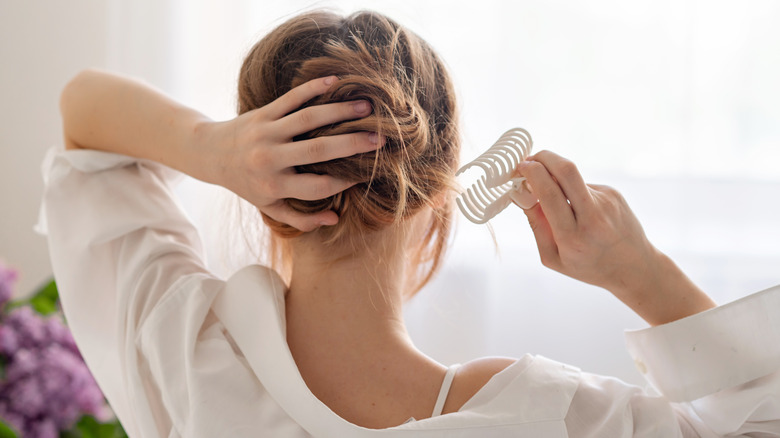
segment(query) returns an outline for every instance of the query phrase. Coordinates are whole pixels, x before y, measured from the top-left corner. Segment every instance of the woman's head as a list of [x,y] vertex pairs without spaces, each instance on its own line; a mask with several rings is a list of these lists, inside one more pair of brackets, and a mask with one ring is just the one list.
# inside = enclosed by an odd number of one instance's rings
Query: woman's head
[[[315,78],[335,75],[340,78],[329,91],[303,106],[360,99],[372,102],[373,114],[365,118],[331,125],[303,134],[300,139],[362,131],[376,132],[385,138],[385,145],[377,151],[299,167],[298,171],[330,175],[358,183],[341,193],[319,201],[285,200],[293,209],[306,213],[333,210],[339,215],[339,224],[314,231],[326,245],[347,246],[358,253],[371,233],[401,224],[428,207],[433,211],[428,227],[412,261],[420,271],[418,287],[426,283],[438,266],[446,245],[452,217],[452,203],[447,193],[452,184],[460,149],[454,90],[444,65],[426,42],[388,18],[374,12],[361,12],[345,17],[327,12],[310,12],[291,19],[275,29],[254,46],[245,60],[239,78],[239,114],[266,105],[296,86]],[[299,230],[262,215],[276,240],[295,237],[303,234]]]

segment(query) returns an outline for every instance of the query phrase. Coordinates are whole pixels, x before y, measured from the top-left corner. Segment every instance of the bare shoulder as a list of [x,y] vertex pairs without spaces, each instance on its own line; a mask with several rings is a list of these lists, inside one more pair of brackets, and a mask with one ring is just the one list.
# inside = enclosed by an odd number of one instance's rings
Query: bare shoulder
[[492,377],[505,369],[517,361],[517,359],[502,357],[486,357],[470,361],[462,365],[458,370],[453,380],[452,385],[442,413],[456,412],[484,386]]

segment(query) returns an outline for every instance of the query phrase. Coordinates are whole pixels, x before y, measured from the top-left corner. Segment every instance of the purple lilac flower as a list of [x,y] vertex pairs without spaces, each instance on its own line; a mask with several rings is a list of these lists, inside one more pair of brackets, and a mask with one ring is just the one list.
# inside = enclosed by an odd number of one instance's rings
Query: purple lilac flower
[[19,342],[18,341],[18,337],[15,330],[8,326],[4,325],[0,325],[0,355],[10,355],[18,349]]
[[7,317],[6,321],[9,326],[13,327],[16,331],[19,339],[20,347],[25,348],[32,348],[44,346],[44,344],[50,341],[46,335],[46,328],[44,324],[44,320],[38,315],[28,306],[24,306],[13,310]]
[[75,341],[69,329],[57,318],[49,318],[43,323],[47,338],[65,348],[66,348],[80,357]]
[[58,366],[56,362],[45,360],[43,365],[36,371],[42,385],[42,390],[46,393],[54,393],[59,389],[68,386],[72,380],[69,371]]
[[27,436],[41,438],[58,438],[59,434],[59,431],[56,424],[51,420],[45,418],[41,420],[29,423],[26,429],[24,436]]
[[80,355],[70,332],[58,318],[43,318],[25,306],[14,310],[8,315],[0,319],[0,353],[6,362],[4,381],[0,381],[0,417],[26,437],[57,437],[60,430],[69,429],[83,414],[90,414],[103,421],[108,420],[110,413],[100,390]]
[[66,429],[72,426],[77,419],[83,414],[78,405],[71,400],[66,398],[57,398],[49,401],[49,412],[56,413],[51,417],[59,429]]
[[2,308],[11,298],[13,294],[13,286],[18,277],[18,272],[15,270],[7,266],[0,260],[0,308]]
[[13,404],[14,411],[28,418],[35,418],[42,414],[45,407],[46,400],[45,395],[41,389],[39,381],[33,376],[28,376],[11,384],[8,393],[9,397]]
[[23,378],[35,372],[38,366],[38,360],[36,352],[26,349],[19,349],[12,357],[11,363],[7,365],[5,378],[8,383],[10,383]]

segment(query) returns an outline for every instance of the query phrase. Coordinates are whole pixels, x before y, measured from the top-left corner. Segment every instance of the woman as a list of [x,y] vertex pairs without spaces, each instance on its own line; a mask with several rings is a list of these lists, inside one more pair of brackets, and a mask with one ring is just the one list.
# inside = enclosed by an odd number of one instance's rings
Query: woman
[[[770,290],[719,308],[645,238],[640,225],[618,193],[605,186],[585,185],[574,164],[548,151],[539,152],[517,168],[539,196],[539,204],[526,211],[545,266],[609,290],[655,327],[632,335],[629,347],[640,368],[664,395],[653,395],[613,379],[591,375],[541,357],[484,358],[447,368],[416,349],[407,335],[401,313],[403,302],[432,278],[444,252],[452,218],[451,186],[459,149],[454,93],[444,66],[426,42],[385,17],[369,11],[346,17],[315,11],[290,19],[259,42],[246,58],[239,78],[239,117],[216,123],[139,83],[105,73],[86,71],[69,82],[61,97],[66,151],[53,150],[47,158],[45,208],[53,264],[68,321],[86,360],[130,436],[206,437],[265,436],[486,436],[571,437],[780,436],[780,289]],[[178,207],[169,187],[176,171],[225,187],[257,206],[273,235],[275,260],[285,279],[269,268],[249,265],[224,282],[207,272],[197,232]]]

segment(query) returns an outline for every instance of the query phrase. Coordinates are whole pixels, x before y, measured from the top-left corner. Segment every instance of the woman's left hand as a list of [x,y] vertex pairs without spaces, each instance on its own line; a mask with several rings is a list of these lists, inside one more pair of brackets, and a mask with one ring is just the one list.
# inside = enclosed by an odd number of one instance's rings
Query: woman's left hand
[[322,199],[338,193],[352,186],[354,182],[340,180],[331,176],[295,172],[295,166],[331,160],[377,149],[384,143],[375,133],[361,132],[316,138],[294,142],[293,137],[317,128],[342,121],[366,117],[372,110],[370,103],[364,100],[326,104],[298,110],[304,103],[328,90],[338,78],[328,77],[309,81],[291,90],[276,100],[263,107],[243,114],[227,122],[205,122],[200,125],[196,150],[201,155],[197,162],[204,168],[194,172],[203,175],[202,179],[225,187],[254,205],[261,211],[277,221],[288,224],[302,231],[310,231],[322,225],[335,225],[338,220],[336,212],[328,211],[307,215],[293,210],[284,202],[285,198],[312,200]]

